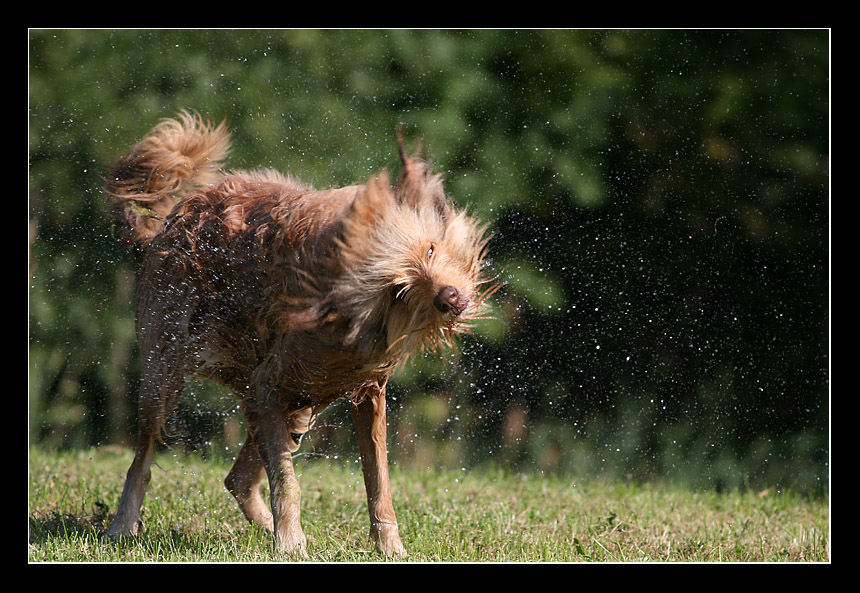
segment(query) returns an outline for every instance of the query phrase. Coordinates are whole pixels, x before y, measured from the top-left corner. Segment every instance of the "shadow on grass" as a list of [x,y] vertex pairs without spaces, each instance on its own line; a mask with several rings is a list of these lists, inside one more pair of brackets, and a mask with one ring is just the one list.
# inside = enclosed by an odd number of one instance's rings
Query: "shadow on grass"
[[107,512],[107,506],[102,503],[95,503],[92,514],[82,513],[78,514],[72,513],[65,513],[54,510],[48,511],[36,510],[32,511],[29,517],[29,535],[28,540],[29,544],[37,546],[53,540],[65,540],[77,536],[82,537],[102,532],[106,524]]
[[[53,561],[54,550],[63,550],[62,559],[67,560],[69,556],[80,555],[79,561],[118,560],[135,560],[146,561],[166,557],[193,557],[201,552],[201,544],[194,536],[180,531],[149,534],[145,532],[138,536],[115,540],[103,536],[113,515],[108,515],[106,504],[96,503],[92,513],[75,513],[37,510],[30,513],[28,543],[31,550],[39,552],[31,555],[31,560],[38,561],[36,557],[41,555],[41,561]],[[87,557],[94,551],[89,542],[102,549],[97,558]],[[77,552],[72,551],[80,546]]]

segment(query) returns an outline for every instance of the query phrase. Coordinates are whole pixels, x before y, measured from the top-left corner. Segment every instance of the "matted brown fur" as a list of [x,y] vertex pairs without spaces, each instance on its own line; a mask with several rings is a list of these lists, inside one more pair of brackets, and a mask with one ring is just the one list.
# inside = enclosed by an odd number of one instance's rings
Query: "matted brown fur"
[[[137,449],[110,536],[134,535],[141,528],[140,510],[162,421],[177,405],[185,375],[215,379],[231,387],[239,397],[250,435],[226,481],[247,518],[273,531],[279,551],[306,553],[298,515],[299,492],[290,456],[320,409],[345,396],[351,400],[366,482],[373,539],[385,554],[403,554],[388,487],[385,441],[385,385],[396,367],[414,353],[446,346],[481,313],[486,287],[481,270],[487,239],[482,224],[445,198],[441,176],[432,173],[424,160],[406,154],[398,135],[402,170],[394,187],[384,171],[362,185],[319,191],[272,170],[220,172],[230,145],[226,125],[214,126],[185,111],[176,120],[162,121],[109,172],[106,189],[119,233],[142,255],[136,314],[143,370],[140,397],[140,426]],[[264,505],[258,489],[265,470],[270,482],[272,512]]]

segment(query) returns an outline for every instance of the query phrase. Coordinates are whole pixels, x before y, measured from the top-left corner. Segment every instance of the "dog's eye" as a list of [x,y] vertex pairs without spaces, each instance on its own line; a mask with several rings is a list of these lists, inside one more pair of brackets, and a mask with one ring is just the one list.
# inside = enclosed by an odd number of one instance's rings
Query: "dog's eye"
[[431,243],[427,255],[428,259],[432,258],[435,248],[435,244],[433,243]]

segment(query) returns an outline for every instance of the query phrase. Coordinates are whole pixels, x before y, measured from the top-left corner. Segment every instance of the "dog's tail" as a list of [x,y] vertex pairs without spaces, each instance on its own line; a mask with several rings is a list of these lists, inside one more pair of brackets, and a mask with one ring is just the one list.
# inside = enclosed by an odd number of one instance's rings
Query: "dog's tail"
[[143,249],[162,229],[165,218],[180,199],[194,186],[212,184],[221,177],[220,168],[230,149],[230,136],[225,121],[216,127],[196,113],[182,111],[176,119],[167,119],[155,126],[143,140],[136,145],[110,169],[107,175],[105,189],[115,227],[122,238],[138,249]]

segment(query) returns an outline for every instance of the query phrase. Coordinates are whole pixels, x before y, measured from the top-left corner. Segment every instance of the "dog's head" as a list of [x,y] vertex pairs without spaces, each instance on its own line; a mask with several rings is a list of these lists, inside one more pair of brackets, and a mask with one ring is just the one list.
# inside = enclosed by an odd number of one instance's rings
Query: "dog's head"
[[416,352],[452,343],[453,336],[468,327],[468,322],[481,314],[487,292],[482,274],[487,238],[484,226],[474,217],[456,207],[445,197],[441,176],[432,173],[424,160],[406,154],[399,140],[402,169],[397,185],[392,187],[386,173],[374,177],[356,197],[345,218],[340,248],[344,267],[343,279],[337,288],[341,307],[345,305],[351,320],[350,340],[361,339],[364,332],[382,332],[386,340],[386,348],[402,359]]

